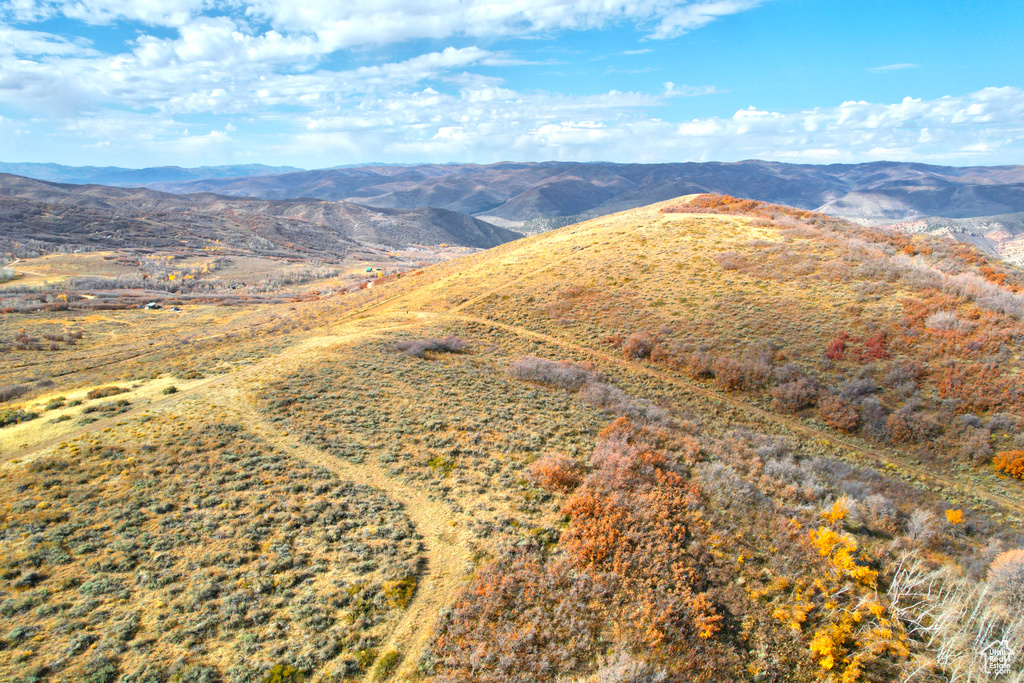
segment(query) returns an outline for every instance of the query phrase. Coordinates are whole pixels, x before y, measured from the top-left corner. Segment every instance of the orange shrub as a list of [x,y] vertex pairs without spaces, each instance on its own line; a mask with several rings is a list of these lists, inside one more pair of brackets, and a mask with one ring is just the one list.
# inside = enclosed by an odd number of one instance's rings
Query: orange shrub
[[1024,549],[1015,549],[1003,553],[997,556],[990,566],[988,577],[989,582],[993,589],[1010,605],[1024,607]]
[[736,359],[724,356],[715,359],[712,366],[717,387],[725,391],[746,390],[752,390],[765,386],[770,379],[771,367],[768,362],[753,355],[749,355],[741,359]]
[[711,354],[705,351],[698,351],[686,357],[686,371],[688,375],[694,379],[698,379],[711,378],[715,376],[714,363],[715,359]]
[[1001,369],[996,365],[987,363],[950,365],[944,372],[937,386],[940,398],[955,398],[963,401],[963,409],[976,412],[1017,410],[1024,402],[1016,380],[1001,375]]
[[964,515],[962,509],[949,509],[945,511],[945,516],[948,523],[952,526],[960,525],[964,523]]
[[634,359],[642,359],[650,357],[656,342],[655,338],[649,332],[635,332],[625,339],[622,346],[623,351],[627,358]]
[[582,466],[566,454],[558,452],[547,452],[529,466],[527,475],[531,482],[546,490],[563,493],[571,492],[581,483],[584,472]]
[[997,454],[993,462],[997,469],[1011,476],[1024,479],[1024,451],[1005,451]]
[[[693,551],[710,532],[696,488],[668,464],[664,448],[678,445],[664,430],[641,427],[620,417],[601,430],[592,460],[594,469],[566,500],[562,510],[570,521],[558,544],[561,551],[549,554],[539,547],[526,547],[510,559],[483,569],[439,624],[433,651],[442,678],[459,683],[550,683],[569,672],[588,669],[595,653],[609,650],[610,638],[650,653],[683,680],[709,680],[709,672],[723,667],[723,654],[729,651],[718,636],[723,618],[707,593],[705,577],[712,555]],[[554,452],[537,461],[538,473],[571,469],[565,456]]]
[[849,400],[839,396],[828,395],[819,400],[818,414],[821,419],[834,429],[845,431],[853,431],[859,423],[859,416],[854,406]]

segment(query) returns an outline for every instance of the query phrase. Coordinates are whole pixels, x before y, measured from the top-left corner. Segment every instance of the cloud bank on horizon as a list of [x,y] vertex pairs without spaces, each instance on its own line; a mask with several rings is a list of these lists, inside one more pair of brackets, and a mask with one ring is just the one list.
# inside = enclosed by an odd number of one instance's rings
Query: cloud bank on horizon
[[380,0],[364,4],[322,0],[8,0],[0,6],[0,160],[135,166],[262,162],[310,167],[371,162],[492,162],[502,160],[598,160],[641,162],[764,159],[817,163],[887,159],[962,164],[1022,163],[1024,146],[1024,55],[1014,29],[1024,24],[1021,3],[999,0],[968,10],[954,0],[840,3],[788,0]]

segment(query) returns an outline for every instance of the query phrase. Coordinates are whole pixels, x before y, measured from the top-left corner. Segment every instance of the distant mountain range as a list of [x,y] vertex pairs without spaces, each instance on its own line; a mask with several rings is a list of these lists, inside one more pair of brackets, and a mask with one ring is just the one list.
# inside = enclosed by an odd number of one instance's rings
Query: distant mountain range
[[59,184],[0,173],[0,250],[11,251],[14,244],[33,245],[44,252],[72,248],[180,248],[201,249],[209,246],[265,255],[304,257],[341,257],[353,247],[368,246],[399,248],[415,244],[436,245],[444,243],[486,249],[518,238],[523,235],[463,214],[431,207],[408,210],[366,207],[350,203],[307,199],[281,201],[234,198],[210,194],[176,195],[143,188],[120,188],[97,185]]
[[[1024,227],[1017,214],[1024,212],[1024,166],[955,167],[896,162],[823,165],[790,164],[753,160],[737,162],[643,164],[544,162],[539,163],[374,165],[305,170],[254,165],[186,169],[174,167],[139,169],[61,167],[50,164],[0,164],[0,169],[39,178],[58,175],[67,183],[78,177],[106,185],[139,186],[175,194],[204,193],[271,200],[314,199],[348,202],[383,209],[418,210],[429,206],[475,217],[501,227],[533,233],[570,222],[695,193],[721,193],[820,211],[869,225],[926,221],[928,231],[946,231],[955,238],[974,242],[991,253],[1018,262],[1024,257]],[[910,229],[923,229],[921,223],[914,223]]]
[[155,183],[179,182],[202,179],[235,178],[290,173],[304,170],[295,167],[285,166],[267,166],[260,164],[217,166],[186,168],[175,166],[166,166],[135,169],[118,167],[68,166],[50,163],[0,163],[0,173],[18,175],[46,181],[79,184],[98,184],[122,187],[137,187]]
[[370,206],[404,208],[434,206],[503,222],[519,223],[538,218],[574,215],[602,215],[691,193],[721,193],[774,202],[876,223],[934,216],[960,218],[1024,212],[1024,166],[984,167],[950,167],[891,162],[824,166],[755,161],[728,163],[629,164],[548,162],[471,165],[368,166],[174,182],[145,183],[150,188],[171,192],[204,192],[275,199],[302,197],[351,201]]

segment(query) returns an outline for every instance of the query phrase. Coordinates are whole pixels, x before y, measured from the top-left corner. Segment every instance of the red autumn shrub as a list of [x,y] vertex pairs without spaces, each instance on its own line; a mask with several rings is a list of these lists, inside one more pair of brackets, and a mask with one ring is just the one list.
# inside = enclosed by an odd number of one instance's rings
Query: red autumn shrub
[[567,493],[575,489],[582,482],[584,471],[582,465],[564,453],[556,452],[547,452],[528,467],[527,474],[530,481],[544,489],[552,492]]
[[853,431],[859,425],[859,417],[855,407],[849,400],[841,396],[827,395],[818,401],[818,413],[820,418],[832,428],[842,431]]
[[635,332],[627,337],[624,341],[622,345],[623,352],[627,358],[634,359],[640,359],[649,358],[656,343],[654,336],[647,332]]
[[864,348],[861,357],[862,362],[874,360],[889,359],[891,355],[888,350],[888,340],[884,334],[877,334],[866,339],[864,343]]
[[890,441],[894,443],[910,443],[927,441],[935,437],[941,430],[934,418],[918,411],[916,405],[908,404],[891,414],[886,421],[886,429]]
[[845,332],[828,344],[825,353],[826,357],[832,360],[840,360],[844,358],[846,353],[848,336]]

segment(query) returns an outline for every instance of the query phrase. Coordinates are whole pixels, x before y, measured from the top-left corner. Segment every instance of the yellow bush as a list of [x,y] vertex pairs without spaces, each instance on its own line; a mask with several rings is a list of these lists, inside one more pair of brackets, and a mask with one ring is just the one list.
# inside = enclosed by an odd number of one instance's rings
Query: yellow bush
[[846,518],[850,511],[848,499],[844,497],[835,501],[828,512],[824,515],[827,521],[832,524],[836,524]]
[[833,566],[843,574],[867,586],[873,586],[877,579],[877,572],[866,566],[858,565],[853,556],[857,549],[857,544],[854,538],[847,534],[842,534],[827,528],[823,527],[810,532],[811,543],[822,557],[829,557]]
[[997,454],[993,461],[997,470],[1004,472],[1011,476],[1024,479],[1024,451],[1005,451]]

